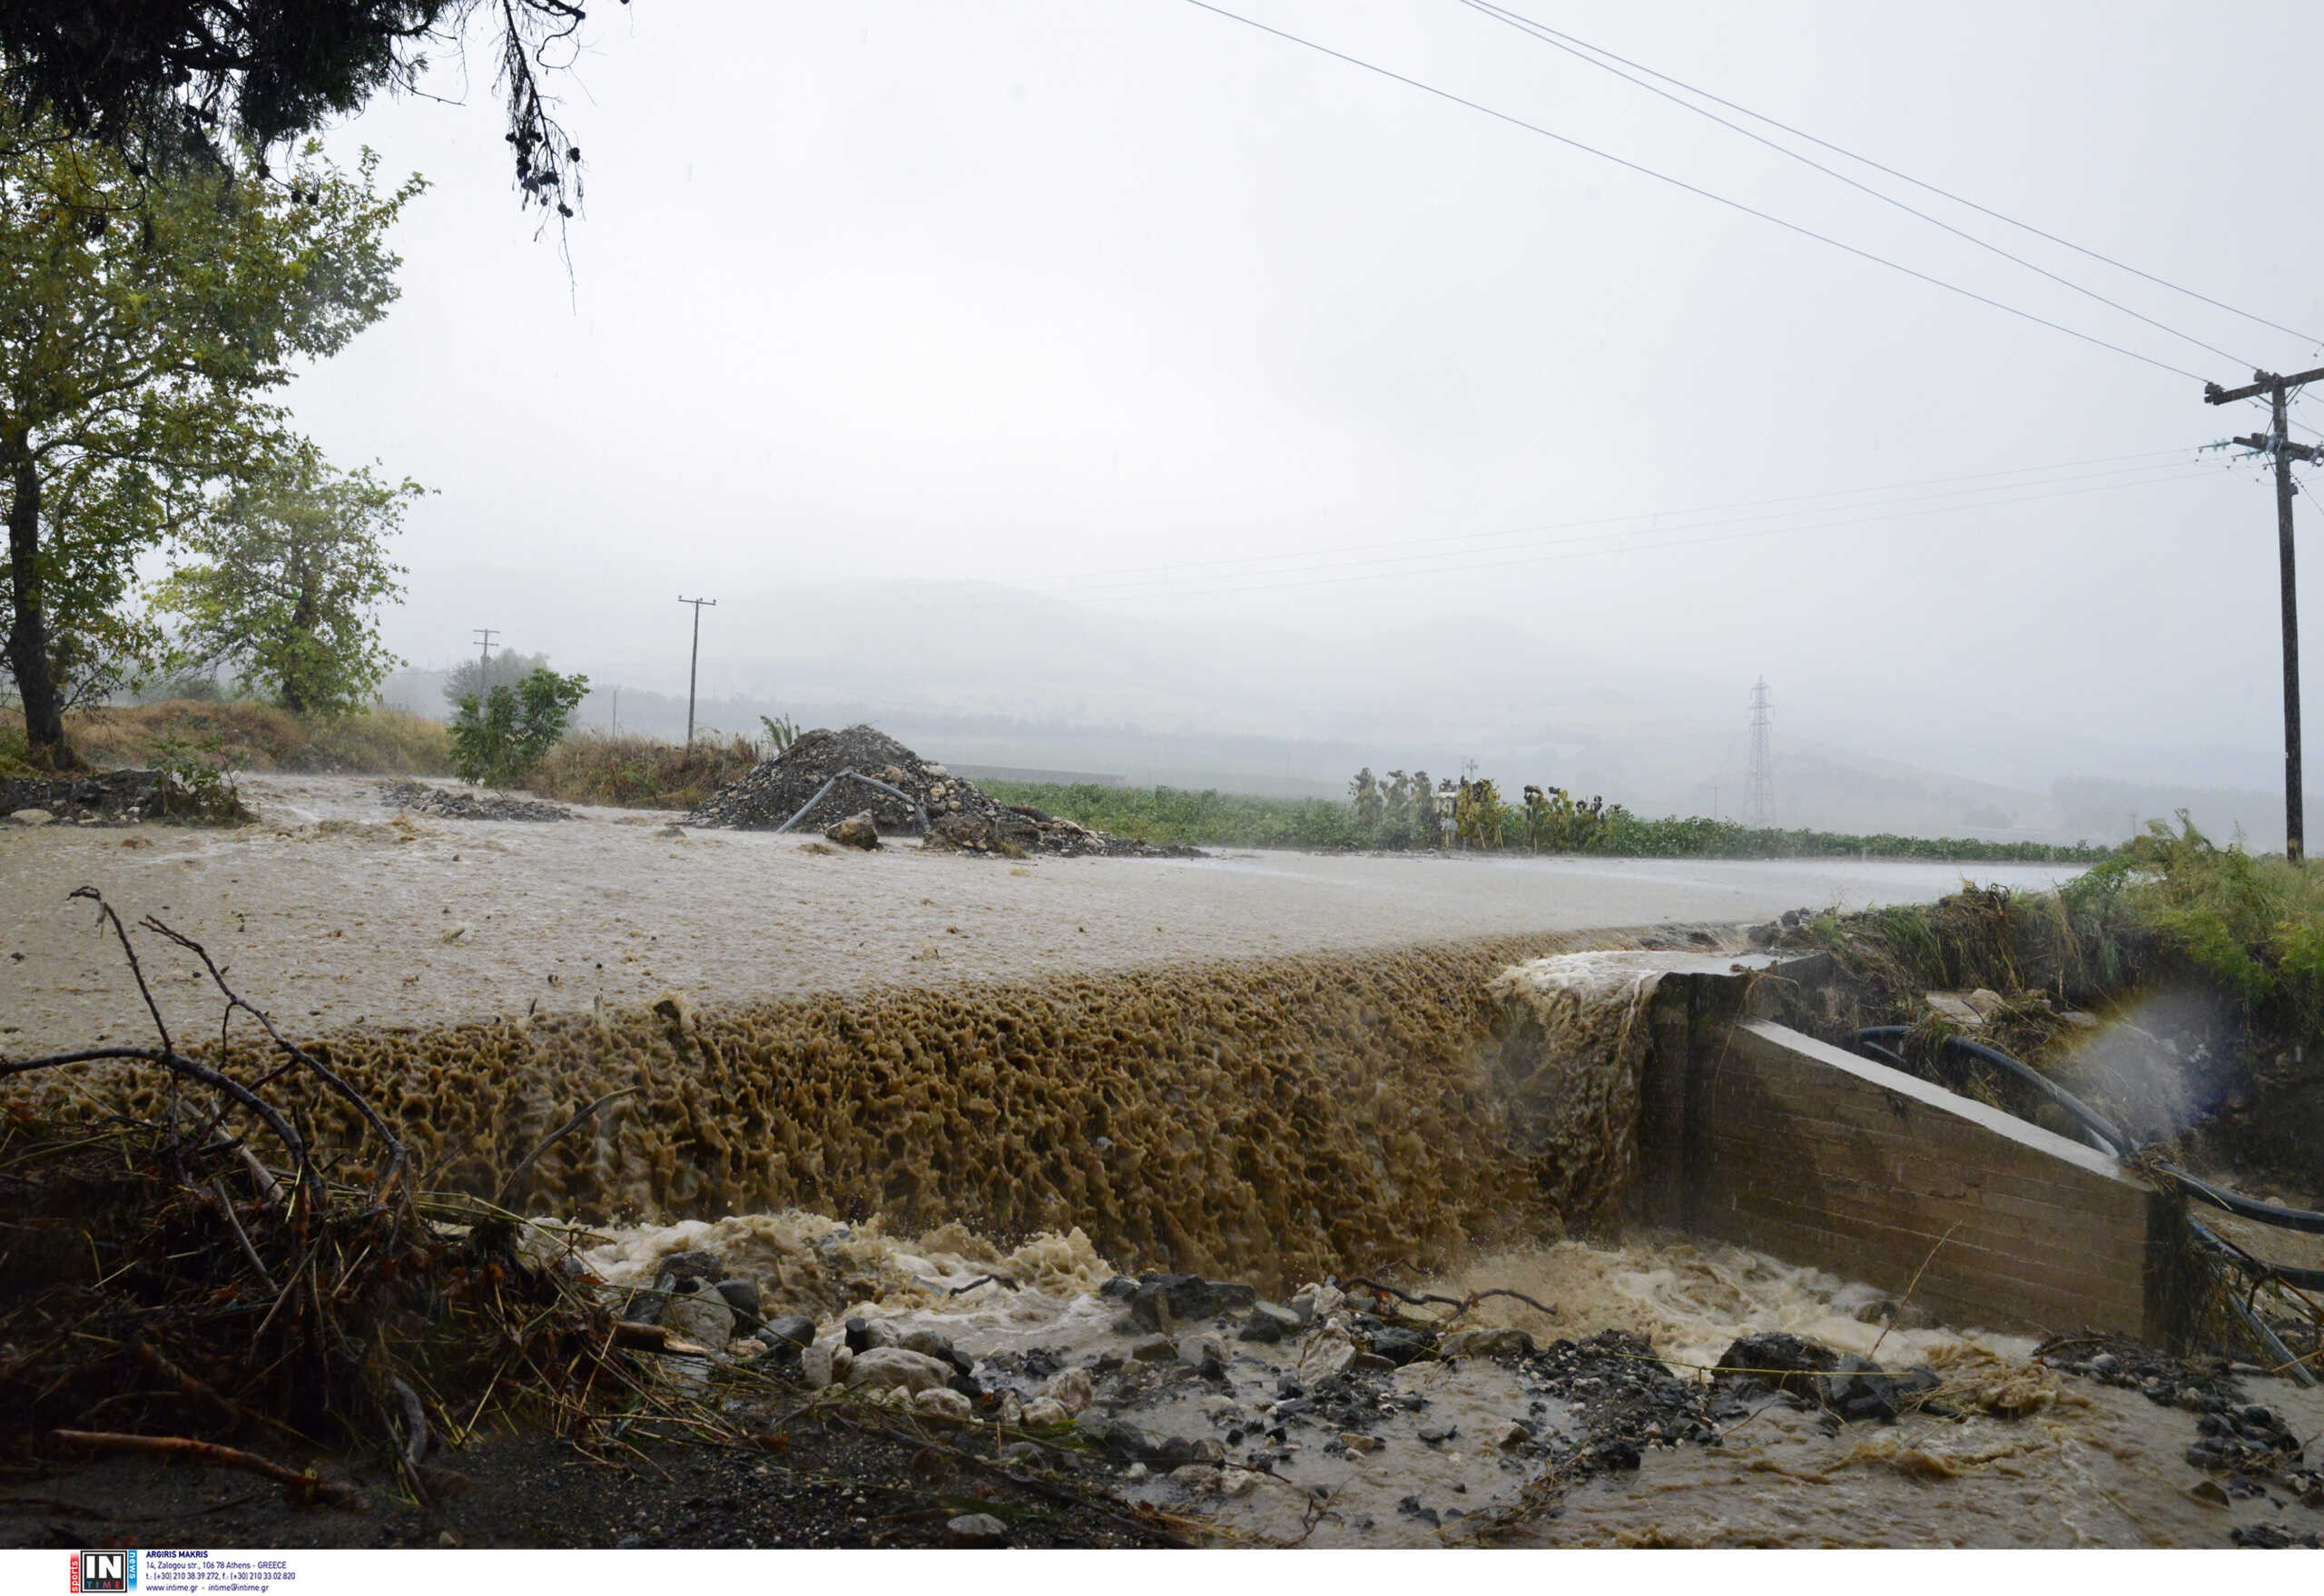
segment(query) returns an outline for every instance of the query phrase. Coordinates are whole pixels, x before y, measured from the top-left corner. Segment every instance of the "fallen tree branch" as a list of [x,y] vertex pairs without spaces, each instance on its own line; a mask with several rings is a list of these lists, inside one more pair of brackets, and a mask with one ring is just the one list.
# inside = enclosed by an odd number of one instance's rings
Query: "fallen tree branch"
[[403,1411],[407,1433],[401,1455],[406,1467],[416,1476],[429,1444],[430,1437],[424,1406],[413,1387],[399,1376],[390,1375],[386,1382],[387,1389],[397,1397]]
[[1472,1294],[1469,1305],[1487,1297],[1500,1296],[1512,1298],[1523,1303],[1549,1317],[1557,1318],[1560,1311],[1553,1305],[1542,1304],[1524,1294],[1509,1288],[1487,1288]]
[[1413,1294],[1367,1279],[1356,1278],[1350,1281],[1349,1286],[1368,1289],[1378,1295],[1395,1298],[1410,1305],[1444,1305],[1462,1311],[1470,1305],[1463,1299],[1433,1294]]
[[185,1457],[259,1475],[282,1485],[293,1502],[304,1501],[360,1511],[362,1495],[352,1487],[324,1480],[311,1471],[298,1472],[249,1452],[188,1438],[59,1429],[51,1433],[54,1441],[104,1451],[125,1452],[168,1457]]
[[1513,1289],[1495,1287],[1474,1291],[1461,1298],[1434,1294],[1413,1294],[1367,1279],[1356,1278],[1348,1283],[1351,1287],[1361,1287],[1414,1306],[1434,1305],[1448,1305],[1455,1311],[1443,1322],[1449,1323],[1474,1308],[1481,1300],[1492,1297],[1507,1297],[1521,1302],[1551,1319],[1559,1316],[1559,1309]]
[[[364,1097],[313,1055],[284,1037],[265,1012],[246,1000],[226,983],[222,972],[202,944],[172,929],[149,914],[141,922],[141,927],[162,936],[196,956],[228,1004],[228,1016],[237,1008],[251,1015],[287,1059],[296,1059],[335,1093],[352,1105],[389,1152],[389,1161],[374,1187],[373,1201],[377,1201],[408,1168],[409,1155],[406,1146]],[[94,889],[84,887],[74,893],[98,897]]]
[[212,1181],[210,1189],[216,1197],[236,1236],[247,1259],[261,1282],[271,1293],[279,1290],[236,1213],[222,1178]]
[[119,1047],[80,1050],[0,1063],[0,1078],[86,1062],[111,1060],[137,1061],[154,1065],[225,1094],[260,1118],[292,1155],[301,1185],[320,1202],[322,1185],[310,1160],[306,1142],[277,1110],[222,1072],[166,1048]]
[[512,1196],[540,1158],[554,1145],[586,1123],[608,1103],[635,1093],[640,1089],[634,1087],[611,1092],[585,1106],[528,1153],[509,1173],[493,1201],[493,1207],[507,1209]]

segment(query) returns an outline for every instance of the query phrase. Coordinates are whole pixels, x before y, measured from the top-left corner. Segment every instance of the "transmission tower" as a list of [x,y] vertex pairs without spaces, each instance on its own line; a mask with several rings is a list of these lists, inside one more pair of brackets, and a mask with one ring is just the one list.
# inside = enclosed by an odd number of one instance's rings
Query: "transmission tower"
[[1772,828],[1776,823],[1773,766],[1770,736],[1771,724],[1769,689],[1763,676],[1755,683],[1751,703],[1751,746],[1744,813],[1745,824],[1758,828]]

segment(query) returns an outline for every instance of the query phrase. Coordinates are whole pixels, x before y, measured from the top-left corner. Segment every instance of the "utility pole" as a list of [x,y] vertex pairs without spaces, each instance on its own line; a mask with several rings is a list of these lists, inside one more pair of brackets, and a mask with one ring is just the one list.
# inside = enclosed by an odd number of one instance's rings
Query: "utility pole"
[[615,685],[611,688],[611,735],[618,736],[618,703],[619,686]]
[[489,687],[488,677],[489,653],[493,637],[499,634],[497,628],[476,628],[481,645],[481,648],[477,694],[480,705],[488,695]]
[[1745,804],[1745,824],[1757,828],[1772,829],[1776,821],[1771,743],[1771,704],[1768,686],[1762,675],[1756,683],[1752,693],[1751,745]]
[[694,606],[693,648],[690,662],[686,744],[690,745],[694,738],[694,725],[696,673],[698,668],[700,611],[704,605],[714,607],[717,601],[706,598],[688,599],[680,595],[677,602]]
[[2288,435],[2288,400],[2290,390],[2324,377],[2324,367],[2288,377],[2255,370],[2252,383],[2231,390],[2207,383],[2204,402],[2216,406],[2264,396],[2270,401],[2271,430],[2267,436],[2253,435],[2233,438],[2235,444],[2273,456],[2280,556],[2283,686],[2287,858],[2297,864],[2304,855],[2304,811],[2292,499],[2297,490],[2290,472],[2292,460],[2314,462],[2324,451],[2290,441]]

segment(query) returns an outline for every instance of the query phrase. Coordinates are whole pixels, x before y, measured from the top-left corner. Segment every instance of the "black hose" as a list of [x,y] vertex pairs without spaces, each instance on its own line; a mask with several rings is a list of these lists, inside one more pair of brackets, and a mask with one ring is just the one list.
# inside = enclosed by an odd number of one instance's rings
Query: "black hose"
[[[1993,1049],[1955,1037],[1944,1039],[1947,1047],[2001,1068],[2040,1090],[2099,1138],[2105,1149],[2121,1158],[2132,1150],[2131,1140],[2107,1120],[2069,1092],[2020,1061]],[[1903,1039],[1911,1028],[1904,1026],[1884,1026],[1861,1029],[1855,1033],[1855,1040],[1860,1052],[1868,1045],[1878,1045],[1872,1039]],[[1882,1048],[1892,1058],[1898,1057],[1892,1049]]]
[[[2324,1213],[2262,1202],[2214,1185],[2171,1164],[2160,1164],[2157,1170],[2189,1196],[2254,1222],[2310,1234],[2324,1234]],[[2020,1061],[1992,1048],[1957,1037],[1946,1037],[1945,1047],[2003,1068],[2042,1091],[2104,1140],[2119,1158],[2135,1150],[2129,1138],[2063,1089]],[[1888,1039],[1902,1039],[1911,1029],[1903,1025],[1859,1029],[1853,1037],[1859,1052],[1879,1054],[1901,1065],[1904,1061],[1896,1051],[1881,1044]],[[2276,1278],[2300,1288],[2324,1290],[2324,1270],[2298,1268],[2251,1259],[2251,1263],[2270,1270]]]
[[[2311,1234],[2324,1234],[2324,1213],[2265,1203],[2218,1187],[2173,1166],[2166,1165],[2162,1168],[2187,1193],[2224,1210],[2256,1222]],[[2316,1284],[2324,1286],[2324,1271],[2318,1271]]]

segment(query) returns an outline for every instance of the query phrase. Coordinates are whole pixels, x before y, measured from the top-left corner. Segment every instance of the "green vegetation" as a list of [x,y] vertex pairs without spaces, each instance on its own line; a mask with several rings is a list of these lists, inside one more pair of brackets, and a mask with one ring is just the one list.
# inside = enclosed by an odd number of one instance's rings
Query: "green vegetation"
[[1366,845],[1350,803],[1321,799],[1285,800],[1161,787],[1139,788],[993,781],[979,784],[1000,803],[1027,804],[1115,835],[1162,844],[1184,843],[1257,847],[1357,848]]
[[[984,788],[1002,802],[1026,804],[1127,838],[1154,842],[1223,846],[1398,850],[1438,845],[1434,799],[1424,773],[1392,772],[1384,783],[1366,769],[1351,783],[1351,800],[1280,799],[1177,789],[992,782]],[[1631,857],[1806,857],[1862,855],[1935,860],[2094,862],[2112,856],[2107,848],[1756,828],[1701,817],[1648,820],[1599,799],[1579,803],[1561,789],[1527,786],[1522,806],[1503,803],[1491,782],[1472,782],[1454,803],[1453,832],[1462,846],[1492,851],[1596,853]]]
[[101,145],[56,136],[50,124],[5,118],[0,130],[13,145],[0,184],[0,320],[7,327],[8,379],[0,400],[0,486],[8,493],[8,665],[24,713],[28,760],[39,766],[75,764],[61,716],[74,702],[93,702],[150,665],[162,645],[159,626],[133,605],[138,558],[201,523],[254,461],[282,458],[293,435],[287,410],[269,399],[305,361],[331,355],[383,313],[397,293],[384,234],[420,184],[379,192],[372,156],[345,174],[310,148],[269,179],[251,153],[186,166],[165,182]]
[[243,803],[234,777],[240,763],[224,752],[222,740],[213,735],[196,744],[176,736],[162,736],[150,745],[146,764],[161,776],[162,805],[164,812],[184,822],[225,824],[254,818]]
[[614,735],[587,732],[567,736],[548,753],[527,781],[527,790],[556,801],[624,807],[689,811],[714,791],[748,773],[764,754],[764,746],[743,736],[699,735],[690,746],[633,734]]
[[287,711],[344,715],[369,703],[398,658],[380,643],[377,606],[401,598],[403,568],[388,560],[383,541],[399,529],[405,507],[426,491],[413,482],[389,485],[364,469],[345,472],[330,467],[313,446],[300,439],[272,463],[253,463],[183,541],[194,562],[177,566],[157,587],[154,603],[185,620],[169,665],[184,673],[231,667],[243,686],[261,688]]
[[455,773],[468,783],[508,787],[523,783],[565,735],[571,712],[587,694],[586,675],[563,675],[544,667],[535,669],[514,687],[496,685],[482,700],[473,694],[463,696],[449,731]]
[[2254,858],[2238,846],[2220,849],[2201,833],[2181,812],[2177,830],[2160,821],[2075,886],[2077,901],[2134,925],[2290,1036],[2314,1039],[2324,1025],[2324,866],[2311,861],[2295,864],[2280,854]]

